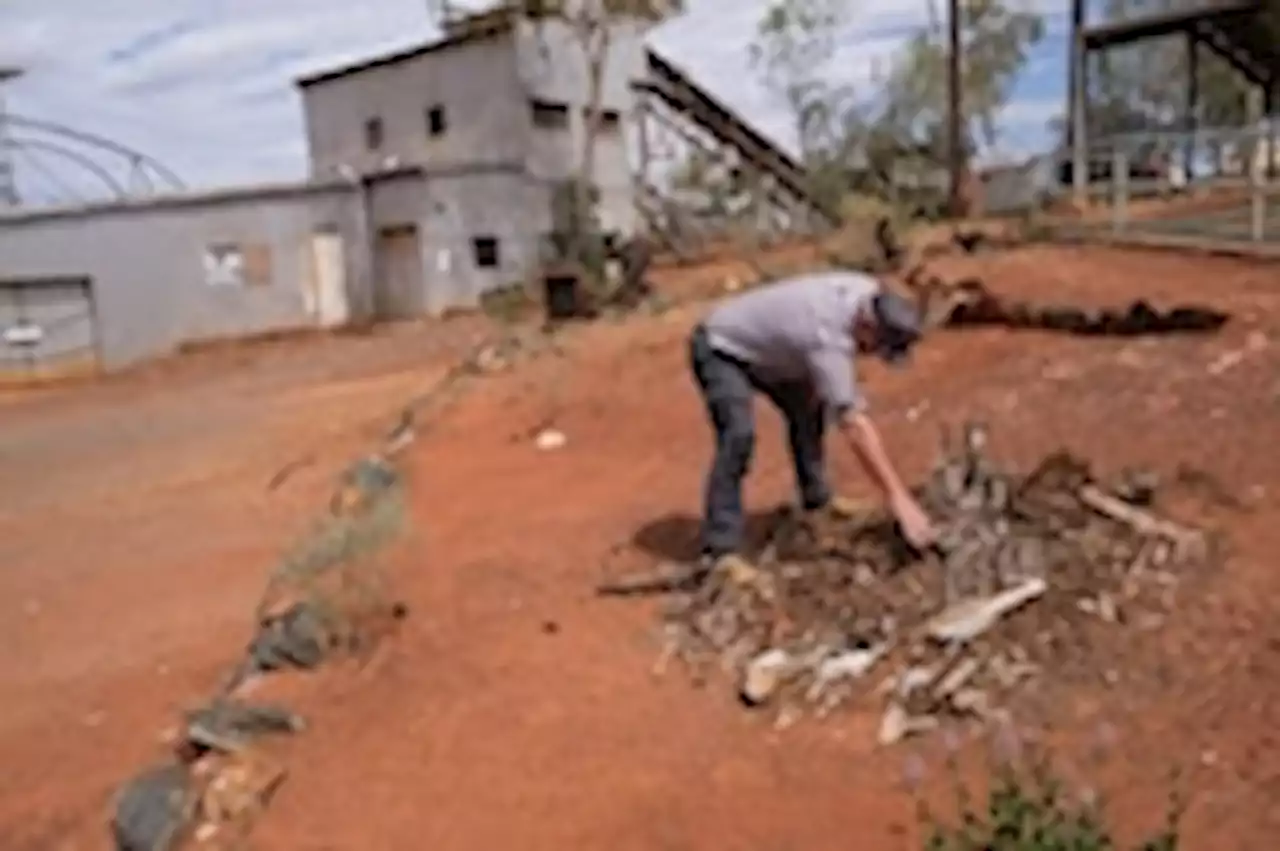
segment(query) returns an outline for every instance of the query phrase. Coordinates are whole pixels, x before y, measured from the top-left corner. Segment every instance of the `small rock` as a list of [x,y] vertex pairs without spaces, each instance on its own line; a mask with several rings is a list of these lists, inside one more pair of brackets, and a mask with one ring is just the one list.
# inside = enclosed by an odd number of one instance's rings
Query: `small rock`
[[807,696],[810,701],[815,701],[820,698],[825,690],[834,683],[844,680],[857,679],[867,674],[881,658],[885,649],[883,645],[879,647],[848,651],[823,659],[817,666],[814,681],[808,692]]
[[1143,614],[1138,621],[1138,626],[1140,630],[1147,631],[1153,631],[1163,626],[1164,620],[1163,616],[1158,613],[1150,612]]
[[989,697],[984,691],[974,688],[963,688],[950,697],[950,703],[957,712],[971,714],[979,718],[985,718],[991,715],[991,709]]
[[911,716],[900,703],[894,702],[887,707],[878,732],[878,741],[883,747],[895,744],[910,736],[936,729],[939,721],[933,716]]
[[507,360],[500,354],[498,347],[494,346],[488,346],[481,351],[477,356],[475,361],[476,365],[482,372],[489,373],[497,372],[506,368],[508,364]]
[[774,648],[763,652],[750,661],[746,667],[740,694],[743,701],[751,706],[757,706],[767,701],[776,691],[793,665],[793,660],[786,651]]
[[87,727],[94,728],[100,727],[104,723],[106,716],[104,711],[98,710],[92,712],[85,716],[83,722]]
[[218,836],[218,826],[210,822],[203,822],[197,828],[194,833],[194,837],[196,841],[203,844],[211,842]]
[[878,741],[883,746],[892,745],[902,740],[907,734],[909,726],[909,717],[905,709],[899,703],[891,703],[887,708],[881,722],[878,733]]
[[567,442],[567,438],[564,433],[554,429],[545,429],[539,433],[535,439],[535,444],[538,449],[544,451],[550,451],[557,450],[564,447]]
[[1098,615],[1105,623],[1117,623],[1119,620],[1119,612],[1116,604],[1109,594],[1101,593],[1098,599]]
[[777,731],[783,731],[795,725],[801,719],[801,713],[797,708],[790,706],[785,706],[779,712],[774,722],[774,729]]
[[1238,365],[1243,361],[1245,352],[1241,350],[1232,350],[1222,354],[1209,365],[1208,370],[1209,374],[1214,376],[1221,375]]
[[936,696],[944,698],[957,692],[982,668],[982,662],[973,658],[966,658],[958,664],[941,679],[934,691]]
[[25,614],[30,617],[34,617],[40,614],[42,610],[42,607],[38,600],[29,600],[24,603],[23,609]]

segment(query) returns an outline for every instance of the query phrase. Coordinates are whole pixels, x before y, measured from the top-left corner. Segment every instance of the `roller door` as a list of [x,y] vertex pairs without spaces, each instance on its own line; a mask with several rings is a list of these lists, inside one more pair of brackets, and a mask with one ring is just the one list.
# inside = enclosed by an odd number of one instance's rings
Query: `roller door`
[[100,367],[97,328],[90,280],[81,278],[47,278],[43,279],[0,280],[0,383],[24,383],[97,374]]

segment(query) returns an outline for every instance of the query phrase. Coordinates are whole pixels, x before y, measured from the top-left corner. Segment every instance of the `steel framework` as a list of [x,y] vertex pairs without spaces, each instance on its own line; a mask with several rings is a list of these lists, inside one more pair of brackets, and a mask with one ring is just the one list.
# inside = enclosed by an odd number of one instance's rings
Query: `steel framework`
[[[1198,82],[1199,78],[1198,59],[1202,47],[1221,57],[1253,86],[1259,97],[1262,116],[1273,116],[1278,105],[1276,98],[1280,87],[1280,0],[1201,0],[1184,9],[1145,15],[1126,21],[1086,27],[1084,16],[1085,0],[1072,0],[1072,41],[1069,95],[1069,140],[1073,189],[1078,201],[1085,198],[1090,169],[1090,129],[1088,125],[1089,56],[1122,46],[1156,38],[1181,35],[1185,41],[1187,61],[1187,111],[1183,123],[1185,131],[1195,134],[1199,99]],[[1185,168],[1189,173],[1193,167],[1193,150],[1187,146]],[[1267,146],[1275,145],[1269,136]]]
[[5,109],[3,85],[21,76],[21,69],[0,67],[0,208],[12,208],[37,203],[72,203],[101,200],[119,201],[129,198],[183,190],[186,186],[178,174],[155,158],[117,141],[57,122],[20,115]]

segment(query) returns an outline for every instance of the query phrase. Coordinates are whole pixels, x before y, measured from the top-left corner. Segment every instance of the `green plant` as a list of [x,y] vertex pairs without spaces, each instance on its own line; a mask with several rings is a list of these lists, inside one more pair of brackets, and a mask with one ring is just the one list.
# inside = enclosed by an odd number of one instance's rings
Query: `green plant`
[[530,315],[536,305],[524,283],[517,283],[487,291],[479,297],[481,309],[488,317],[502,323],[511,323],[520,321]]
[[[940,819],[921,799],[919,808],[925,851],[1116,851],[1121,847],[1113,833],[1103,805],[1095,796],[1074,795],[1047,755],[1041,753],[1026,763],[1006,762],[996,767],[985,798],[975,798],[960,778],[954,762],[950,761],[958,814],[951,820]],[[1177,851],[1184,803],[1175,781],[1170,796],[1165,825],[1160,831],[1133,847],[1133,851]]]

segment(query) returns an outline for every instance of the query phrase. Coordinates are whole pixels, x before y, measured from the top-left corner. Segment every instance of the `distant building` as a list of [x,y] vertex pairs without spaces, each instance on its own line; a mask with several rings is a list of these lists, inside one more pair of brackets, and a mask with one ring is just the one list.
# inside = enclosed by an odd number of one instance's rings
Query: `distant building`
[[[305,114],[310,176],[302,183],[166,196],[63,208],[0,210],[0,379],[112,368],[171,350],[185,341],[309,327],[336,327],[355,320],[437,315],[450,308],[474,306],[487,291],[530,279],[558,228],[556,199],[579,168],[589,88],[580,49],[566,23],[501,11],[450,23],[442,40],[298,79]],[[639,21],[616,25],[603,82],[601,127],[594,167],[600,226],[624,235],[638,227],[637,182],[627,151],[642,119],[641,98],[661,98],[670,112],[691,116],[724,144],[740,148],[746,161],[777,177],[778,192],[804,193],[802,171],[789,158],[643,44],[645,25]]]

